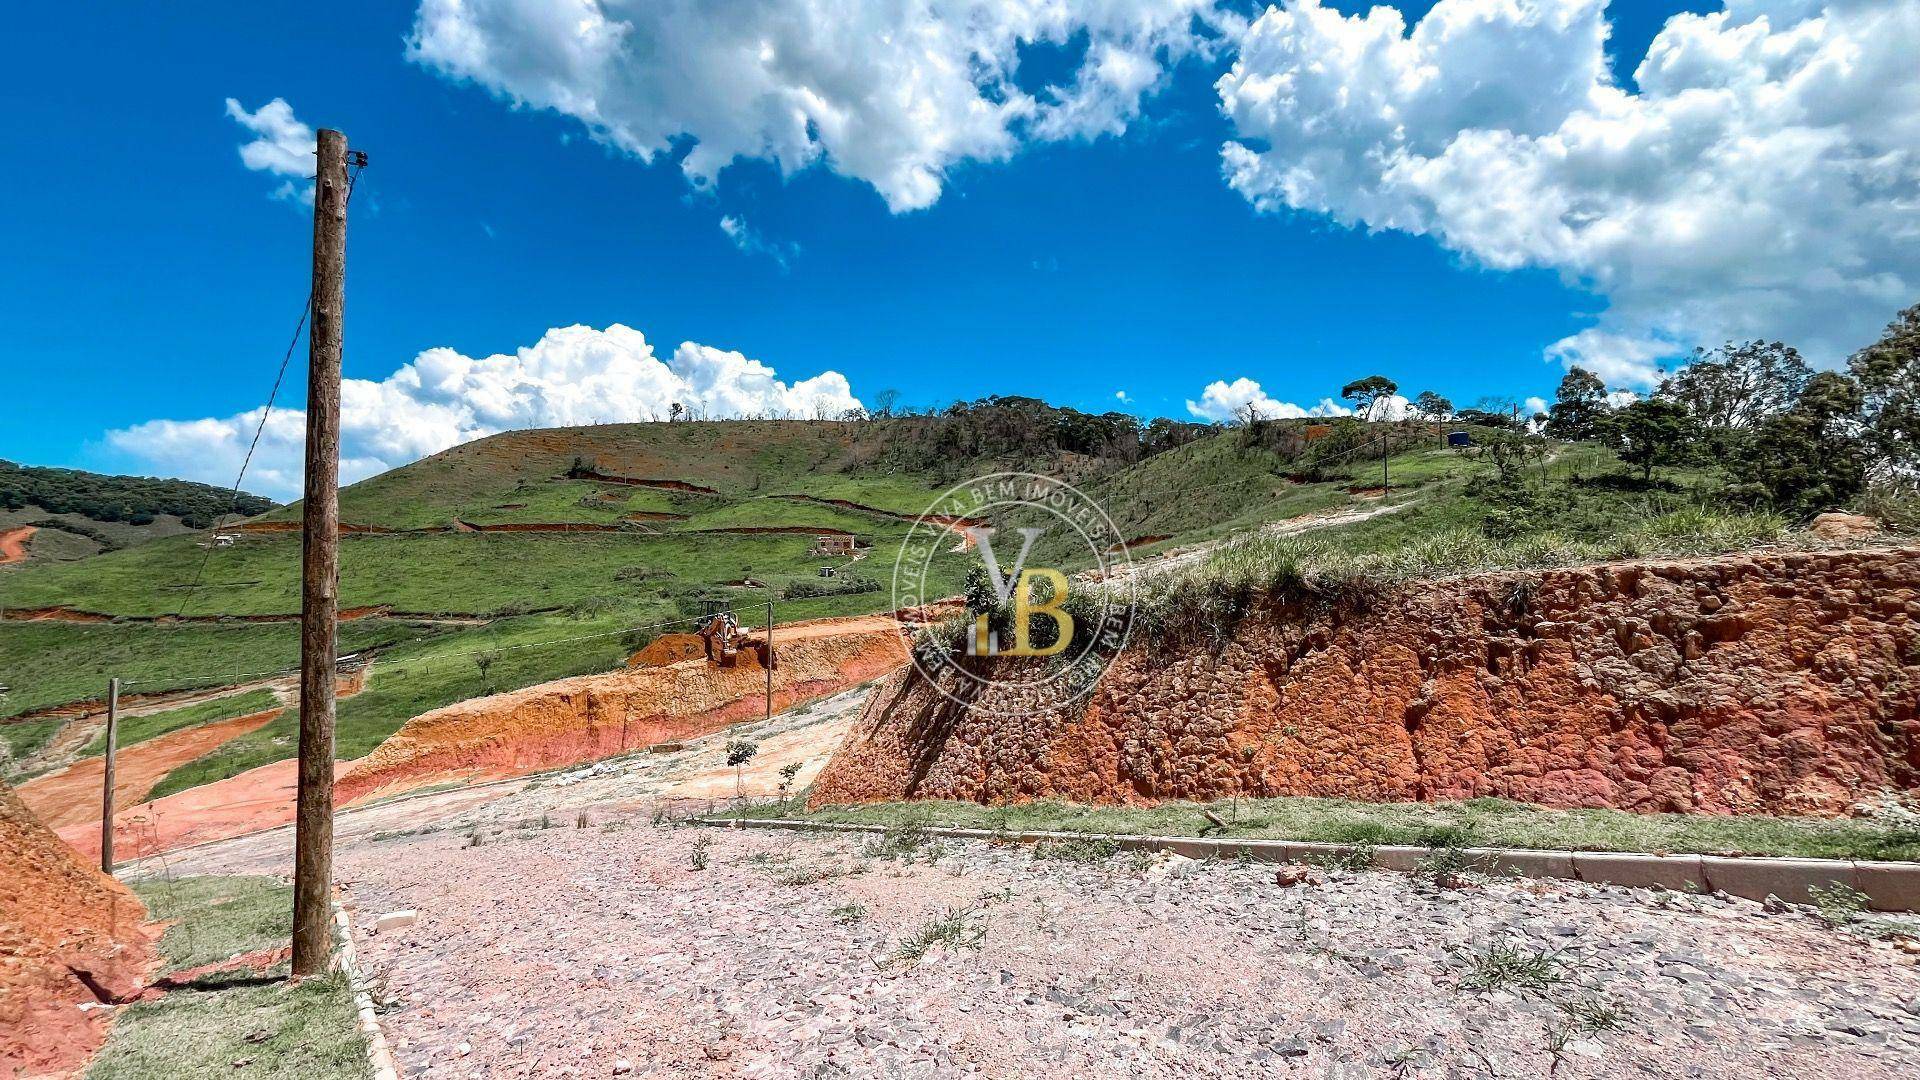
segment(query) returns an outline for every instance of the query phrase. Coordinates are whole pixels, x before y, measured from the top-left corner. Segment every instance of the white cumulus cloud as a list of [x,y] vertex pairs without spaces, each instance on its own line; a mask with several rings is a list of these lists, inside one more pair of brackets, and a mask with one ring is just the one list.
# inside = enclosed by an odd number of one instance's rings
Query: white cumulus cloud
[[1249,406],[1262,419],[1292,419],[1314,417],[1330,417],[1351,415],[1353,410],[1329,398],[1323,398],[1318,404],[1308,407],[1274,399],[1266,394],[1259,383],[1246,377],[1240,377],[1230,382],[1217,380],[1205,387],[1199,400],[1188,399],[1185,404],[1189,412],[1196,417],[1217,422],[1225,422],[1246,418]]
[[[428,349],[383,380],[345,379],[342,385],[342,481],[350,483],[473,439],[512,429],[667,419],[675,402],[704,417],[768,416],[832,419],[860,406],[844,376],[831,370],[789,385],[772,368],[739,353],[685,341],[663,362],[639,331],[617,323],[603,330],[579,325],[549,330],[534,345],[478,359],[444,347]],[[185,420],[157,419],[107,433],[107,444],[156,472],[222,485],[232,484],[264,407],[229,416]],[[282,500],[297,497],[301,485],[305,416],[301,409],[277,408],[270,417],[244,487]]]
[[[817,165],[872,185],[895,212],[928,207],[940,197],[948,170],[961,162],[1005,160],[1024,140],[1090,137],[1122,131],[1181,58],[1211,49],[1244,21],[1213,11],[1213,0],[900,0],[854,4],[836,0],[742,0],[714,6],[685,0],[420,0],[408,46],[411,59],[449,78],[473,82],[517,106],[552,110],[581,122],[593,138],[646,161],[687,149],[679,164],[690,181],[704,187],[737,158],[766,159],[788,174]],[[1086,55],[1066,83],[1029,93],[1016,82],[1022,45],[1082,43]]]
[[316,169],[315,157],[316,137],[314,129],[296,118],[291,107],[284,99],[277,97],[250,113],[234,98],[225,99],[225,112],[254,137],[239,147],[240,157],[246,168],[286,178],[272,193],[274,198],[311,203],[313,196],[311,179]]
[[1222,148],[1226,181],[1258,208],[1323,214],[1343,224],[1426,235],[1490,268],[1545,267],[1609,300],[1597,326],[1550,346],[1550,357],[1592,368],[1610,383],[1647,384],[1660,360],[1725,338],[1778,337],[1829,363],[1870,338],[1892,312],[1920,292],[1920,26],[1920,3],[1894,0],[1729,0],[1723,12],[1675,15],[1663,26],[1634,74],[1637,91],[1614,83],[1606,64],[1606,0],[1441,0],[1411,28],[1392,6],[1348,17],[1314,0],[1263,13],[1244,34],[1238,59],[1216,88],[1239,137]]

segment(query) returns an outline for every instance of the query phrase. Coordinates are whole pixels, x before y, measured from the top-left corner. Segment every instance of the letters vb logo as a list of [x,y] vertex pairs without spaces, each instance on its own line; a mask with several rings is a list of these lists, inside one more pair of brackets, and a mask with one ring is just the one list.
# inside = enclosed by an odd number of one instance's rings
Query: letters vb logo
[[[901,548],[894,575],[895,608],[912,608],[958,594],[967,604],[959,634],[942,634],[914,650],[914,664],[935,687],[970,708],[1012,714],[1067,703],[1091,691],[1130,631],[1132,580],[1124,540],[1104,511],[1083,493],[1059,480],[1032,474],[1004,473],[978,478],[950,489],[918,518]],[[982,692],[989,691],[1045,690],[1044,694]]]
[[[1065,573],[1053,568],[1026,568],[1027,561],[1037,539],[1047,530],[1031,526],[1018,528],[1022,541],[1016,561],[1011,568],[1011,580],[1002,571],[992,542],[997,529],[990,526],[967,526],[964,530],[983,564],[986,579],[999,606],[1011,605],[1014,641],[1010,647],[1001,648],[998,631],[991,626],[993,611],[973,611],[979,606],[972,595],[967,596],[973,621],[967,638],[966,653],[978,656],[1054,656],[1069,648],[1075,627],[1072,615],[1063,609],[1071,587]],[[1037,616],[1052,620],[1054,631],[1050,644],[1035,646],[1031,620]],[[1036,589],[1042,585],[1048,589],[1045,600],[1036,599]]]

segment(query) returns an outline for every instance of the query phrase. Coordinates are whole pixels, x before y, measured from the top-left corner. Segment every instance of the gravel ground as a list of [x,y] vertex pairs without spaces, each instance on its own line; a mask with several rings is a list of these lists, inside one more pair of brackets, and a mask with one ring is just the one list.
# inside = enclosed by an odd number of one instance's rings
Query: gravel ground
[[[364,841],[338,859],[361,954],[387,1004],[382,1023],[406,1077],[693,1076],[1003,1077],[1426,1076],[1898,1077],[1920,1072],[1920,971],[1916,959],[1863,932],[1830,929],[1802,910],[1574,883],[1496,880],[1445,890],[1387,871],[1316,871],[1300,884],[1279,885],[1275,867],[1113,855],[1082,862],[1036,856],[1031,848],[945,840],[904,857],[871,853],[869,837],[653,826],[647,803],[591,807],[584,831],[550,788],[513,794],[486,807],[477,847],[468,828]],[[417,909],[418,922],[376,934],[376,915]]]
[[[1392,872],[1316,870],[1298,884],[1280,885],[1276,867],[1113,855],[1082,861],[1036,857],[1033,849],[943,840],[916,851],[871,851],[873,837],[652,825],[658,800],[732,789],[721,748],[739,729],[666,754],[341,813],[336,863],[362,962],[375,976],[386,1032],[405,1077],[835,1077],[1594,1076],[1847,1078],[1920,1075],[1920,961],[1865,930],[1829,928],[1803,909],[1566,882],[1495,880],[1444,890]],[[753,728],[767,749],[746,787],[770,786],[777,760],[812,760],[860,701],[858,692]],[[291,861],[289,829],[170,856],[153,873],[285,873]],[[380,913],[418,910],[414,924],[375,933]]]

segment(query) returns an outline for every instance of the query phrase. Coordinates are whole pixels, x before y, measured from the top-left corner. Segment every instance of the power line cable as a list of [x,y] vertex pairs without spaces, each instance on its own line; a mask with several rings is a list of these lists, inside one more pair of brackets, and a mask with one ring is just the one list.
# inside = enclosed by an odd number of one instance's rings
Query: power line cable
[[[238,513],[238,498],[243,481],[272,413],[292,355],[297,346],[311,314],[313,295],[310,289],[302,305],[299,319],[278,367],[268,398],[231,490],[228,502],[229,514]],[[187,606],[196,593],[216,546],[215,539],[220,528],[218,518],[209,529],[204,553],[175,613],[183,616]],[[362,164],[355,163],[349,170],[343,207],[349,206]]]

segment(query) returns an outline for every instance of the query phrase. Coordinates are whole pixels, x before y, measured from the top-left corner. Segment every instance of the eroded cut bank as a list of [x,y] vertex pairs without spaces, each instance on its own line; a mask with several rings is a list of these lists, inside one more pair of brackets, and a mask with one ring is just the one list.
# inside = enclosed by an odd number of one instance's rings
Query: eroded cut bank
[[[769,674],[745,651],[736,667],[723,667],[698,657],[563,680],[448,706],[412,719],[343,778],[337,794],[341,802],[394,793],[438,781],[496,779],[596,760],[659,743],[689,739],[763,714]],[[890,617],[861,617],[776,626],[776,662],[772,672],[772,706],[775,712],[870,681],[908,662],[904,634]]]
[[[1407,802],[1495,796],[1550,806],[1707,813],[1839,814],[1859,800],[1920,790],[1920,549],[1762,555],[1502,573],[1404,585],[1360,602],[1271,601],[1257,607],[1216,646],[1210,639],[1134,641],[1080,706],[1063,707],[1038,693],[988,687],[964,709],[910,666],[884,683],[812,790],[811,806],[920,798],[998,803],[1050,797],[1095,804],[1298,794]],[[978,670],[1039,660],[965,659]]]
[[75,1073],[104,1041],[108,1012],[80,1006],[121,1000],[141,991],[154,959],[153,936],[145,926],[146,912],[140,901],[120,883],[96,870],[31,814],[10,787],[0,781],[0,959],[0,1076],[59,1076]]

